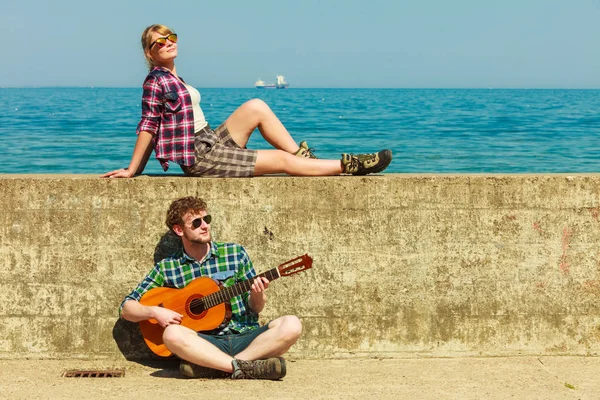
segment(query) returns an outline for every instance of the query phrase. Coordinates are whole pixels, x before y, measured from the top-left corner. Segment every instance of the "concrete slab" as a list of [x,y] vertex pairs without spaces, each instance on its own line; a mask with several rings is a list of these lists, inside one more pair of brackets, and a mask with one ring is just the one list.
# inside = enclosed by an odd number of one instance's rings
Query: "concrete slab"
[[[243,399],[248,398],[276,399],[454,399],[597,399],[600,395],[600,382],[597,378],[597,372],[600,368],[600,357],[495,357],[487,358],[370,359],[334,360],[296,360],[288,363],[288,375],[281,381],[233,381],[225,379],[184,379],[172,365],[150,366],[124,361],[50,360],[3,360],[0,372],[0,399],[70,399],[155,398],[179,398]],[[124,368],[126,373],[124,378],[64,378],[60,376],[65,369]]]
[[169,254],[178,243],[168,236],[163,216],[174,198],[199,194],[209,203],[215,240],[241,243],[246,249],[259,273],[306,252],[314,258],[313,269],[275,283],[269,288],[269,302],[261,314],[262,323],[284,314],[295,314],[303,321],[303,337],[289,352],[296,359],[390,356],[395,358],[424,357],[596,356],[600,354],[600,174],[521,175],[384,175],[380,176],[344,177],[225,179],[166,177],[109,180],[88,176],[0,176],[0,300],[0,359],[143,358],[147,349],[136,328],[118,321],[118,305],[161,257]]

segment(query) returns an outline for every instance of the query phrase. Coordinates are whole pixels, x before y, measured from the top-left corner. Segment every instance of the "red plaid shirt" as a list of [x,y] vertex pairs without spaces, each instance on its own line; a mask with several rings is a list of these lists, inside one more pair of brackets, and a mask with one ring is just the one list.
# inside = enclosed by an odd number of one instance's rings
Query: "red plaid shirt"
[[172,161],[180,165],[191,166],[195,163],[194,134],[194,119],[191,98],[183,83],[168,70],[160,67],[155,67],[147,76],[143,84],[142,107],[142,116],[137,128],[137,134],[144,130],[153,134],[153,145],[155,152],[155,156],[160,162],[164,171],[168,170],[168,160]]

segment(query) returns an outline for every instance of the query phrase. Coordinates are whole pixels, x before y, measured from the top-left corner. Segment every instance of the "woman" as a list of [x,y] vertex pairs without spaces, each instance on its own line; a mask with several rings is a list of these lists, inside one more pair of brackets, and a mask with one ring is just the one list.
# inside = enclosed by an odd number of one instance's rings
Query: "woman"
[[[343,153],[341,161],[316,159],[304,141],[298,145],[272,111],[262,100],[254,99],[243,104],[221,125],[214,131],[210,128],[200,107],[200,95],[198,91],[186,83],[177,73],[174,59],[178,56],[177,35],[166,26],[157,24],[147,27],[142,35],[142,46],[150,71],[143,84],[142,117],[137,129],[138,135],[129,167],[105,173],[102,177],[113,178],[126,178],[142,173],[153,149],[164,170],[168,169],[170,161],[179,164],[185,175],[212,177],[247,177],[275,173],[284,173],[300,176],[338,175],[343,173],[361,175],[379,172],[385,169],[391,161],[391,150],[385,150],[378,153],[357,155]],[[251,150],[246,148],[249,137],[256,128],[276,150]]]

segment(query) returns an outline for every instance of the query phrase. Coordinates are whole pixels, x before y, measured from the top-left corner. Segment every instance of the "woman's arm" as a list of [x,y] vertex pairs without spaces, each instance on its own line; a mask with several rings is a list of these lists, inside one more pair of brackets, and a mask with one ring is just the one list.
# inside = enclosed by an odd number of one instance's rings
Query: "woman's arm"
[[141,174],[143,171],[152,152],[152,143],[153,135],[149,132],[145,131],[141,131],[138,135],[129,167],[111,171],[101,176],[104,178],[127,178],[132,177],[137,174]]
[[[149,132],[145,131],[141,131],[136,142],[136,146],[141,141],[147,142],[145,151],[142,156],[139,164],[136,170],[136,175],[143,172],[152,152],[152,145],[153,135]],[[134,146],[134,154],[132,157],[132,163],[135,155],[136,149]],[[129,168],[130,171],[133,167],[131,162]],[[143,139],[140,139],[140,136],[144,136]],[[143,144],[139,145],[143,147]]]
[[128,178],[142,173],[153,149],[152,146],[153,136],[158,133],[164,106],[162,100],[164,91],[156,76],[149,74],[143,85],[142,104],[142,117],[137,129],[138,136],[130,163],[128,168],[124,168],[112,171],[101,176],[104,178]]

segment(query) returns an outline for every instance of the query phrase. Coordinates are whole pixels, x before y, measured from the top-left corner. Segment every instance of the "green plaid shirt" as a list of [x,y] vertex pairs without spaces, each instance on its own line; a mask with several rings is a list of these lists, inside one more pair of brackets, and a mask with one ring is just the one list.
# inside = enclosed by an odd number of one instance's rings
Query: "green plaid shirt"
[[[183,288],[193,280],[200,277],[208,277],[222,282],[225,287],[229,287],[238,282],[251,279],[257,275],[248,254],[240,244],[211,242],[210,251],[203,261],[199,262],[186,254],[182,249],[174,255],[166,258],[156,264],[143,280],[122,302],[119,310],[120,314],[125,302],[129,300],[139,301],[146,292],[157,287]],[[219,335],[231,333],[244,333],[259,327],[258,320],[258,314],[251,310],[248,304],[249,291],[231,299],[232,317],[227,327],[220,331]]]

